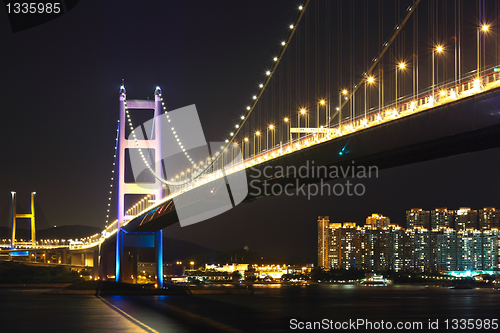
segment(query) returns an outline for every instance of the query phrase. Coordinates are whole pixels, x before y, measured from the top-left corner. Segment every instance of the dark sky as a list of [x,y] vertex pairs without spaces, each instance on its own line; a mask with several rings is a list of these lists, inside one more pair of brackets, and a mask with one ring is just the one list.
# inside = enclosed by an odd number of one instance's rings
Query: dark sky
[[[82,1],[72,10],[58,19],[25,31],[12,34],[4,8],[0,8],[0,101],[3,129],[0,133],[1,151],[0,211],[10,206],[10,191],[16,190],[21,201],[27,202],[30,191],[36,191],[39,202],[51,224],[104,227],[113,155],[120,83],[124,78],[128,98],[152,99],[155,86],[160,85],[169,110],[196,103],[207,141],[223,140],[220,129],[228,129],[262,78],[262,74],[294,19],[300,2],[287,0],[219,1],[189,1]],[[499,150],[496,149],[381,171],[378,178],[364,182],[367,190],[363,197],[316,197],[309,201],[304,197],[272,197],[241,205],[223,215],[189,227],[172,226],[164,231],[168,236],[198,243],[215,249],[226,250],[247,246],[262,254],[283,258],[295,255],[315,261],[317,215],[328,215],[335,222],[354,221],[363,225],[365,217],[375,212],[389,216],[394,223],[404,223],[405,210],[415,207],[430,209],[444,206],[454,210],[464,205],[476,208],[499,205],[497,169],[500,164]],[[7,226],[9,221],[1,221],[0,225]]]

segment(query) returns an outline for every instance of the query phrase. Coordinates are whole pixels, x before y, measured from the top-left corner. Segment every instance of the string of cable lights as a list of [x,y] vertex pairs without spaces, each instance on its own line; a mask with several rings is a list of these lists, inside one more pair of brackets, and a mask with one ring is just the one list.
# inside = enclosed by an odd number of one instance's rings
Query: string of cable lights
[[105,224],[108,227],[111,204],[113,189],[114,176],[117,156],[118,143],[119,135],[119,129],[120,125],[118,119],[117,124],[118,122],[116,133],[115,146],[113,160],[113,165],[111,179],[110,187],[109,196],[107,207],[106,221]]
[[[230,132],[229,137],[225,140],[226,146],[221,147],[221,151],[230,147],[234,140],[234,139],[248,119],[254,110],[277,68],[283,57],[289,45],[291,40],[294,35],[310,1],[311,0],[306,0],[303,5],[298,6],[299,13],[294,23],[289,26],[290,31],[286,39],[281,42],[281,49],[278,55],[272,58],[273,63],[270,69],[265,72],[265,79],[263,83],[259,84],[260,89],[257,93],[252,95],[251,102],[246,108],[245,114],[241,115],[239,122],[235,126],[235,130]],[[210,166],[218,159],[218,155],[212,162]]]

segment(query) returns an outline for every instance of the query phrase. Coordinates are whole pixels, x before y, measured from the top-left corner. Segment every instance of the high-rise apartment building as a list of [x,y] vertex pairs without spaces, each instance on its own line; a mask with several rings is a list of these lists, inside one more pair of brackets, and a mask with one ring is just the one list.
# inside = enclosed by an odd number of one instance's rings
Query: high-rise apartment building
[[366,218],[366,225],[377,228],[389,227],[390,222],[390,218],[377,214],[372,214],[372,215]]
[[478,228],[482,230],[496,229],[500,228],[499,224],[500,212],[493,207],[486,207],[481,210],[479,210],[478,215],[478,224],[479,224]]
[[482,230],[482,253],[483,266],[486,270],[491,267],[499,267],[500,262],[500,237],[499,230],[495,228],[490,230]]
[[477,210],[472,210],[468,207],[462,207],[458,210],[454,210],[454,229],[458,231],[458,230],[462,230],[477,229]]
[[437,271],[457,270],[457,239],[456,230],[449,228],[442,228],[437,231],[436,240],[436,247],[437,251],[436,260],[436,265]]
[[340,223],[329,223],[329,232],[328,253],[329,267],[335,269],[351,269],[356,268],[357,264],[356,259],[358,255],[356,250],[359,246],[358,228],[357,228],[355,223],[344,223],[343,225]]
[[424,228],[429,229],[430,225],[430,213],[429,211],[425,211],[420,208],[412,208],[411,210],[407,211],[406,212],[406,227],[409,228],[420,227]]
[[328,245],[329,237],[328,233],[329,229],[329,216],[319,216],[318,219],[318,267],[327,268],[330,266],[328,260]]
[[430,218],[430,229],[449,228],[453,228],[453,211],[446,208],[435,208],[437,209],[431,211]]

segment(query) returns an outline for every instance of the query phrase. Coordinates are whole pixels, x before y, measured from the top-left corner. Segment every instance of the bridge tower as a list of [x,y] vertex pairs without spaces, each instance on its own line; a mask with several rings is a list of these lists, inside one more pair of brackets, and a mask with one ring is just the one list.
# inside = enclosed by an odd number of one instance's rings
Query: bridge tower
[[11,249],[13,249],[16,244],[15,240],[16,234],[16,225],[17,219],[22,218],[29,218],[31,221],[30,226],[31,224],[31,242],[34,247],[36,245],[35,220],[35,208],[34,203],[36,191],[31,193],[31,213],[27,214],[17,214],[16,209],[17,200],[16,196],[16,192],[13,191],[11,192],[12,196],[11,219],[11,225],[12,229],[11,234]]
[[[161,160],[161,133],[160,122],[155,122],[152,136],[143,140],[129,140],[125,135],[127,123],[127,110],[133,109],[150,111],[154,109],[154,117],[160,116],[162,109],[161,96],[161,91],[158,86],[155,91],[155,98],[153,101],[147,100],[127,100],[125,87],[122,85],[120,92],[120,108],[118,144],[117,155],[118,160],[117,175],[117,229],[115,275],[116,281],[121,282],[129,279],[124,277],[126,258],[124,256],[124,247],[132,248],[141,247],[155,247],[157,286],[163,288],[163,257],[162,230],[152,233],[129,233],[122,229],[124,221],[126,220],[125,211],[125,196],[130,194],[153,195],[157,202],[163,198],[163,185],[156,177],[153,184],[148,184],[148,189],[138,183],[126,182],[126,150],[141,148],[142,150],[153,149],[154,151],[155,163],[150,167],[155,168],[155,164],[158,165]],[[135,254],[130,252],[128,266],[132,263],[135,281],[137,273],[137,258]]]

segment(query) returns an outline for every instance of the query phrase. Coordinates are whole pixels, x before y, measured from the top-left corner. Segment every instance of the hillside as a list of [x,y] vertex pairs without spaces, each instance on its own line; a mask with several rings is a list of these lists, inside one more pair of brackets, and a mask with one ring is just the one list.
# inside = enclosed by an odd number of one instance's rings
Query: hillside
[[[279,262],[272,258],[264,257],[254,252],[241,249],[237,249],[230,251],[221,252],[193,243],[186,241],[170,238],[164,236],[163,248],[164,248],[164,262],[174,262],[181,261],[185,263],[192,261],[198,264],[211,263],[230,263],[234,262],[245,263],[257,263],[262,264]],[[37,230],[36,239],[72,239],[83,238],[96,233],[100,233],[103,229],[87,226],[78,225],[74,226],[60,226],[41,230]],[[153,248],[139,248],[138,253],[140,262],[154,262],[155,258]],[[17,239],[30,239],[29,230],[18,228],[16,232],[17,234]],[[11,231],[8,227],[0,227],[0,239],[9,239]]]
[[[164,237],[164,259],[166,262],[177,261],[185,261],[191,258],[200,256],[208,259],[213,258],[219,258],[220,253],[212,249],[201,246],[190,242]],[[70,239],[83,238],[96,233],[100,233],[102,229],[93,227],[77,225],[78,226],[60,226],[36,231],[36,239]],[[154,261],[154,249],[142,248],[139,251],[140,261]],[[16,233],[16,239],[30,239],[30,231],[27,229],[17,228]],[[10,239],[11,229],[6,227],[0,227],[0,239]]]
[[[46,229],[36,230],[36,239],[73,239],[86,237],[102,231],[102,229],[88,226],[77,225],[75,226],[60,226]],[[31,238],[30,233],[28,229],[17,228],[16,233],[16,239],[27,239]],[[0,239],[10,238],[11,233],[11,229],[6,227],[0,227]]]

